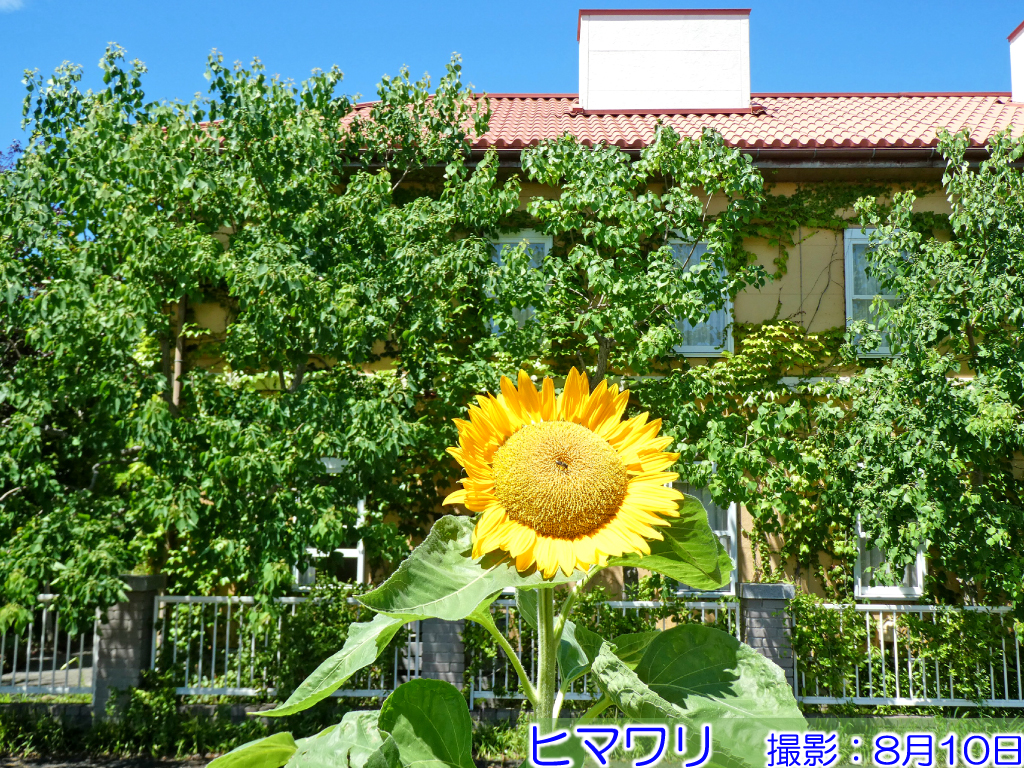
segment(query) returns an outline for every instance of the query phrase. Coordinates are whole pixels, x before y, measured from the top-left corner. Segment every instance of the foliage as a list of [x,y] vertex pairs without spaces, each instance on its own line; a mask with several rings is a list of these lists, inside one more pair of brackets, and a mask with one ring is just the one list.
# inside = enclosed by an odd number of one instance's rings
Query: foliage
[[799,673],[805,690],[834,692],[856,691],[857,669],[862,667],[867,657],[866,631],[862,618],[850,604],[839,610],[824,609],[821,599],[806,593],[799,593],[788,603],[787,610],[793,618],[791,641],[794,655],[799,661]]
[[[776,270],[772,276],[778,278],[787,273],[790,248],[797,247],[803,239],[820,230],[831,230],[839,233],[858,222],[855,206],[860,200],[873,201],[880,211],[887,211],[891,206],[893,194],[900,189],[891,183],[879,182],[832,181],[798,185],[792,194],[775,194],[773,188],[777,185],[768,185],[758,215],[743,228],[741,236],[745,238],[760,238],[766,240],[769,246],[778,248],[778,254],[774,260]],[[947,217],[930,212],[917,211],[910,214],[912,228],[930,236],[937,229],[948,229]],[[914,184],[907,190],[919,195],[934,191],[930,185]]]
[[[925,612],[919,615],[912,612],[894,614],[894,621],[872,612],[869,636],[864,614],[848,603],[838,610],[825,607],[821,598],[799,593],[787,608],[793,618],[792,645],[804,694],[851,698],[871,685],[876,696],[897,696],[897,678],[902,692],[915,690],[917,698],[950,698],[978,702],[1004,695],[1001,673],[1002,648],[1014,648],[1013,622],[1005,616],[979,611],[950,609]],[[858,714],[859,708],[850,704],[829,706],[830,713],[842,715]],[[998,670],[994,679],[989,676],[992,668]],[[941,713],[944,709],[936,706],[933,713]]]
[[[826,440],[833,436],[821,426],[835,423],[845,414],[837,402],[817,397],[810,389],[792,383],[831,373],[839,360],[842,335],[834,330],[812,335],[793,321],[780,320],[744,330],[735,353],[716,365],[674,369],[655,381],[636,381],[631,385],[642,406],[663,416],[666,431],[677,439],[681,456],[678,469],[683,479],[695,488],[707,487],[716,503],[726,507],[733,501],[744,505],[754,519],[753,539],[759,578],[769,581],[780,564],[771,562],[768,538],[783,535],[776,549],[783,565],[791,558],[804,567],[814,567],[822,550],[840,559],[855,554],[851,534],[852,526],[844,497],[832,488],[832,477],[840,469]],[[831,577],[844,587],[850,569]]]
[[[38,591],[58,592],[62,617],[81,618],[121,597],[119,574],[135,569],[167,573],[174,591],[208,593],[229,584],[263,598],[282,592],[311,545],[325,552],[363,537],[379,561],[397,560],[407,551],[403,531],[382,522],[392,509],[413,509],[430,478],[414,445],[439,454],[436,435],[423,436],[421,405],[425,379],[416,358],[439,339],[457,339],[481,321],[462,317],[458,304],[491,261],[477,233],[491,229],[517,202],[515,183],[496,188],[493,157],[470,172],[462,165],[468,128],[483,126],[487,113],[470,103],[455,59],[435,90],[402,74],[381,83],[380,102],[368,115],[353,116],[351,100],[336,94],[340,71],[318,72],[300,85],[267,77],[261,66],[226,68],[218,55],[209,59],[210,96],[188,104],[146,102],[141,62],[126,64],[115,46],[101,59],[105,86],[95,93],[79,90],[80,69],[65,65],[47,80],[29,72],[25,110],[31,140],[3,180],[3,207],[0,211],[2,485],[0,496],[0,568],[6,621],[24,618]],[[402,371],[366,372],[397,328],[408,329]],[[401,180],[440,163],[449,167],[413,200],[399,205],[392,192]],[[321,456],[347,460],[344,474],[325,475]],[[368,516],[359,530],[353,502],[366,496]],[[419,276],[428,272],[440,279],[426,288]]]
[[[627,154],[611,146],[585,147],[570,135],[523,151],[522,164],[527,179],[561,189],[558,198],[532,198],[529,209],[538,230],[554,238],[553,255],[531,270],[526,248],[503,256],[496,298],[495,324],[502,332],[502,352],[518,360],[576,359],[582,370],[589,366],[594,383],[611,370],[649,371],[652,361],[669,355],[682,341],[680,319],[703,320],[743,285],[763,285],[763,269],[742,265],[723,278],[723,270],[734,249],[734,235],[758,210],[763,183],[749,158],[727,147],[720,135],[708,130],[697,140],[682,137],[663,127],[634,163]],[[711,256],[699,265],[692,257],[692,243],[707,243]],[[725,198],[724,210],[716,215],[708,213],[711,200],[716,194]],[[512,310],[532,307],[533,321],[520,324]]]
[[[361,601],[378,612],[373,621],[351,626],[347,643],[298,687],[284,704],[263,714],[270,717],[293,715],[315,705],[380,654],[389,628],[425,618],[468,619],[485,629],[509,658],[536,721],[547,724],[558,717],[564,695],[572,681],[588,673],[602,696],[581,720],[588,720],[614,704],[628,717],[671,717],[696,726],[711,718],[731,736],[715,749],[727,765],[754,765],[763,754],[763,741],[749,735],[750,718],[800,718],[799,710],[780,669],[729,634],[691,620],[661,631],[631,632],[609,641],[569,619],[587,582],[605,566],[599,564],[588,571],[541,581],[534,567],[521,574],[507,552],[496,552],[473,558],[472,520],[450,516],[442,518],[399,570]],[[472,733],[461,692],[447,683],[417,679],[400,685],[385,701],[379,713],[351,713],[340,724],[309,738],[289,743],[285,737],[253,741],[216,760],[217,768],[247,765],[277,768],[286,762],[299,765],[346,758],[353,764],[370,766],[418,763],[469,766]],[[664,576],[683,562],[717,561],[719,549],[704,515],[702,526],[694,519],[691,529],[677,531],[678,543],[659,555],[641,559],[640,564]],[[491,613],[492,603],[509,587],[515,588],[518,622],[498,627]],[[536,676],[530,676],[510,643],[521,642],[524,627],[536,633]],[[350,716],[366,722],[365,749],[356,757],[349,737],[342,735]],[[569,580],[573,582],[564,596],[555,619],[554,589]],[[685,497],[680,506],[701,505],[694,497]],[[717,587],[729,579],[719,573]]]
[[[764,278],[756,267],[741,267],[723,281],[718,269],[733,251],[734,235],[756,210],[762,184],[750,161],[711,132],[693,141],[664,130],[636,163],[612,147],[587,148],[567,138],[540,145],[523,160],[527,179],[565,182],[561,200],[535,199],[521,213],[518,177],[498,181],[496,157],[489,154],[471,170],[465,163],[468,137],[486,130],[487,101],[471,99],[454,59],[435,89],[402,73],[381,82],[376,106],[358,110],[339,91],[340,71],[316,72],[300,85],[268,77],[261,66],[226,68],[218,55],[209,59],[210,94],[187,104],[147,102],[143,86],[145,67],[114,47],[101,59],[105,86],[94,93],[80,90],[81,69],[64,65],[48,80],[29,72],[24,114],[32,138],[2,182],[0,417],[3,421],[0,504],[3,621],[24,620],[37,592],[58,592],[62,615],[73,621],[122,597],[119,574],[134,570],[167,573],[172,591],[209,593],[229,586],[265,599],[289,589],[292,565],[304,565],[309,545],[325,552],[363,537],[378,569],[398,561],[435,515],[438,492],[451,486],[456,469],[443,450],[455,436],[450,421],[473,394],[496,387],[499,374],[529,359],[534,370],[564,370],[581,359],[642,370],[679,342],[678,319],[699,320],[739,287]],[[524,252],[494,261],[487,241],[525,218],[555,237],[556,247],[539,272],[524,269]],[[665,244],[675,237],[715,244],[714,262],[688,271]],[[341,475],[324,474],[322,456],[349,462]],[[519,327],[515,312],[526,301],[536,308],[534,320]],[[707,213],[714,193],[730,198],[722,214]],[[360,528],[353,503],[365,496],[369,514]]]
[[[899,356],[884,369],[830,389],[830,395],[852,401],[845,461],[850,470],[849,490],[866,532],[896,565],[908,561],[919,546],[928,541],[939,570],[939,586],[951,578],[971,601],[1013,602],[1024,611],[1024,560],[1017,544],[1024,535],[1024,479],[1014,463],[1024,448],[1024,297],[1024,177],[1015,165],[1024,154],[1024,141],[1003,133],[990,140],[990,157],[973,169],[964,157],[970,140],[967,133],[941,135],[939,148],[948,161],[943,183],[951,202],[951,240],[928,237],[910,227],[913,193],[898,194],[890,215],[884,216],[866,200],[859,206],[865,221],[878,227],[873,240],[871,272],[885,289],[903,297],[895,306],[876,300],[879,322]],[[874,468],[872,477],[860,467]],[[870,336],[860,346],[871,347]]]
[[[637,584],[632,586],[628,600],[654,602],[655,606],[624,610],[611,604],[616,597],[601,586],[587,589],[576,596],[574,612],[576,625],[599,635],[612,638],[618,642],[628,635],[641,636],[683,623],[698,623],[729,632],[735,632],[725,611],[720,611],[716,616],[700,610],[688,610],[682,605],[683,600],[674,594],[675,582],[656,573],[640,577]],[[481,676],[488,678],[493,670],[506,668],[500,660],[501,647],[485,626],[475,623],[466,623],[461,635],[466,654],[465,680],[467,684]],[[508,607],[506,619],[503,611],[495,610],[495,622],[498,628],[510,641],[523,658],[529,658],[537,652],[537,631],[527,615],[520,615],[520,606]],[[499,699],[521,691],[516,674],[509,674],[510,687],[506,688],[503,674],[497,677],[491,689]],[[569,592],[559,594],[558,607],[563,606]],[[623,651],[623,643],[619,642],[619,651]],[[592,693],[598,690],[592,685]]]

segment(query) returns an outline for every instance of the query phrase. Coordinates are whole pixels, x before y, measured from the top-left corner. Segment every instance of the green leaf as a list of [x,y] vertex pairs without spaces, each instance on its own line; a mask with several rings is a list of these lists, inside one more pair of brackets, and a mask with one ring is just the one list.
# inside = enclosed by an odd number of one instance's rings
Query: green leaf
[[658,528],[665,538],[661,541],[650,541],[651,554],[646,556],[631,554],[610,558],[607,565],[638,567],[653,571],[677,580],[695,589],[708,590],[718,589],[729,583],[733,563],[708,523],[707,512],[699,500],[686,494],[679,506],[679,517],[673,519],[670,526]]
[[650,688],[616,656],[613,647],[605,641],[592,664],[592,673],[599,687],[626,716],[635,719],[661,719],[678,720],[686,714],[682,709],[667,701]]
[[352,674],[371,663],[377,658],[404,623],[422,618],[418,616],[396,616],[376,615],[372,621],[351,624],[348,637],[342,649],[322,663],[292,694],[285,703],[275,709],[259,713],[261,717],[276,717],[288,715],[308,708],[337,690]]
[[624,634],[615,638],[612,642],[616,655],[631,669],[635,669],[646,650],[655,637],[662,633],[659,629],[647,632]]
[[[564,628],[556,657],[563,686],[588,672],[592,663],[603,641],[600,636],[568,620]],[[516,590],[517,608],[520,614],[535,631],[537,629],[538,595],[535,589]]]
[[539,599],[536,590],[516,589],[516,606],[521,618],[527,622],[533,630],[538,631],[538,623]]
[[331,726],[315,736],[299,740],[297,744],[297,750],[287,764],[287,768],[332,768],[341,765],[346,765],[352,768],[362,768],[374,754],[383,747],[384,742],[377,728],[378,711],[357,711],[347,713],[339,724]]
[[388,733],[384,738],[382,743],[379,748],[369,755],[364,765],[364,768],[399,768],[401,765],[400,753],[396,742],[392,736]]
[[517,571],[513,559],[505,552],[493,552],[476,561],[471,558],[474,523],[471,518],[448,515],[438,520],[426,538],[383,585],[360,598],[363,604],[378,612],[393,615],[411,614],[457,621],[466,617],[484,601],[495,596],[507,587],[536,588],[582,579],[586,574],[578,570],[569,578],[560,574],[549,580],[543,579],[534,567],[523,576]]
[[721,717],[802,717],[790,687],[781,668],[726,632],[697,624],[686,624],[666,630],[653,639],[635,669],[637,676],[663,698],[688,710],[702,709]]
[[697,727],[707,723],[714,723],[714,764],[730,766],[764,766],[764,736],[771,727],[799,730],[805,723],[782,669],[726,632],[704,626],[692,624],[674,627],[661,633],[651,642],[636,668],[636,676],[653,693],[684,712],[683,721],[690,725],[691,738],[696,734]]
[[572,621],[566,621],[556,657],[561,677],[561,685],[565,686],[579,677],[590,672],[592,664],[598,653],[604,641],[600,636],[584,627],[575,625]]
[[296,751],[297,746],[291,733],[281,732],[242,745],[212,761],[209,765],[218,768],[279,768],[287,763]]
[[418,768],[476,768],[472,759],[472,724],[465,698],[455,687],[445,681],[416,679],[399,686],[387,699],[382,706],[378,723],[380,730],[391,735],[397,744],[401,762],[407,768],[414,765]]

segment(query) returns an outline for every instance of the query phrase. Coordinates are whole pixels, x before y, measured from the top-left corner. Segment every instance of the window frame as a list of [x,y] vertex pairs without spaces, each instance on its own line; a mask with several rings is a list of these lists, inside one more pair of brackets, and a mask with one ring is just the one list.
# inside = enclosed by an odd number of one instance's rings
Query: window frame
[[857,550],[854,573],[854,599],[873,601],[918,599],[924,596],[924,584],[927,573],[927,563],[924,546],[919,547],[913,567],[915,573],[917,586],[866,586],[862,584],[864,572],[864,565],[861,552],[869,551],[865,535],[862,529],[860,516],[858,515],[856,524]]
[[[733,327],[735,321],[733,300],[727,297],[720,311],[726,313],[725,336],[725,341],[723,345],[712,347],[708,346],[680,344],[673,348],[673,353],[681,357],[692,358],[719,358],[734,352]],[[707,252],[711,251],[704,242],[700,241],[694,244],[678,238],[671,238],[667,241],[670,246],[691,246],[704,244]],[[686,320],[677,320],[677,326]],[[727,272],[722,270],[721,275],[726,276]]]
[[[860,244],[869,244],[871,236],[877,228],[864,228],[850,227],[844,230],[844,251],[845,315],[847,328],[853,321],[853,304],[855,300],[860,300],[880,298],[885,300],[898,301],[900,296],[893,294],[876,294],[870,297],[865,294],[858,294],[854,292],[855,269],[854,260],[854,246]],[[878,348],[869,352],[860,352],[858,356],[862,358],[889,358],[893,357],[887,333],[882,330],[882,341]]]
[[[529,244],[543,244],[545,250],[542,258],[546,258],[550,253],[553,246],[553,236],[545,235],[533,229],[522,229],[513,234],[501,235],[494,239],[489,241],[489,246],[498,252],[492,252],[492,259],[495,264],[501,265],[501,251],[503,246],[519,246],[524,240]],[[527,321],[535,311],[533,307],[529,306],[522,309],[524,316],[520,322],[520,328],[524,327]],[[491,322],[492,333],[500,333],[496,327],[492,317]]]
[[[728,585],[716,590],[701,590],[684,585],[680,585],[675,594],[680,597],[688,597],[697,596],[713,598],[724,597],[735,597],[738,593],[738,529],[739,505],[735,502],[730,502],[726,512],[726,530],[712,529],[718,540],[722,543],[733,562],[733,567]],[[693,486],[680,480],[666,485],[681,490],[678,486]]]

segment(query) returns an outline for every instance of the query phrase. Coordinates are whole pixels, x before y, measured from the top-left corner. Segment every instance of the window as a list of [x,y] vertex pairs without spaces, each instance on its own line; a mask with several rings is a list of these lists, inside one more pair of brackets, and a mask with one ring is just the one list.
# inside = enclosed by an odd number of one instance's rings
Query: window
[[855,598],[862,599],[898,599],[917,598],[923,596],[924,580],[926,572],[926,562],[923,546],[918,550],[915,562],[907,566],[899,580],[879,548],[870,547],[858,517],[857,526],[858,552],[855,567],[855,582],[854,586]]
[[[306,552],[313,562],[302,571],[293,566],[293,577],[295,586],[301,591],[308,591],[315,583],[318,568],[344,580],[354,579],[357,583],[365,583],[366,575],[366,553],[364,541],[360,539],[354,548],[336,549],[329,553],[322,552],[312,547],[307,547]],[[340,474],[349,463],[348,460],[334,457],[320,457],[327,474]],[[365,523],[366,512],[365,507],[365,498],[360,498],[357,502],[357,527],[362,527]]]
[[[684,356],[701,357],[721,356],[723,351],[733,352],[733,342],[731,330],[732,302],[728,300],[722,308],[711,313],[709,319],[703,323],[693,324],[686,320],[677,320],[677,326],[684,336],[684,343],[674,348],[675,352]],[[678,241],[671,243],[676,259],[688,270],[699,264],[708,251],[706,243],[690,244]]]
[[[503,263],[502,254],[506,251],[516,247],[525,242],[530,253],[529,264],[531,268],[536,269],[540,267],[545,256],[550,252],[552,245],[552,238],[538,233],[532,230],[523,230],[513,235],[501,236],[491,244],[492,254],[492,260],[499,265]],[[534,317],[534,310],[531,306],[513,310],[512,314],[520,328],[524,327],[527,321]],[[492,331],[499,331],[492,322]]]
[[[710,526],[736,565],[738,561],[737,542],[737,505],[733,502],[727,507],[720,506],[714,502],[707,487],[699,489],[685,483],[677,482],[672,486],[684,493],[699,499],[707,511]],[[729,583],[720,589],[712,591],[703,591],[692,588],[684,584],[679,584],[679,594],[736,595],[737,571],[734,567],[731,573]]]
[[[868,275],[870,244],[870,233],[874,230],[846,229],[844,238],[845,254],[846,314],[848,324],[855,320],[865,320],[875,324],[876,316],[871,310],[871,304],[877,296],[893,305],[899,298],[892,294],[883,294],[876,278]],[[868,357],[881,357],[891,355],[887,333],[883,333],[881,342],[877,348],[862,355]]]

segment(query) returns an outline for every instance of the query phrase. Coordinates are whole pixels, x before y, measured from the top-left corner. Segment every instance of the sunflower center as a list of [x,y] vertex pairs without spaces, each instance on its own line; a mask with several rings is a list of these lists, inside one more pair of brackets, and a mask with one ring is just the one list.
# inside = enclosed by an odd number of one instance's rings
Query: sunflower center
[[539,534],[564,539],[574,539],[592,533],[615,515],[625,496],[628,484],[628,473],[617,452],[609,443],[585,427],[572,422],[554,421],[527,425],[510,437],[494,455],[492,469],[496,495],[512,520],[531,528]]

